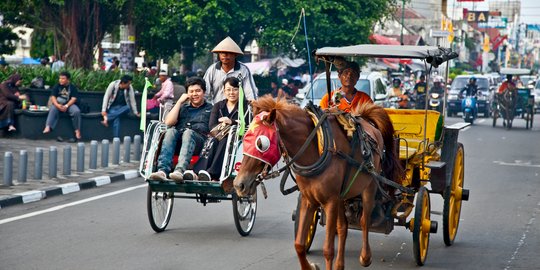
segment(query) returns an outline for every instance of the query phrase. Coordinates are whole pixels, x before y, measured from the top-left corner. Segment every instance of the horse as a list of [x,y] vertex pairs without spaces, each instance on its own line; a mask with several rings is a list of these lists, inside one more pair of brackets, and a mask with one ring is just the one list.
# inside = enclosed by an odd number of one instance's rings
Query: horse
[[[295,242],[295,249],[302,269],[318,269],[318,266],[309,262],[306,257],[305,243],[311,220],[318,208],[322,207],[326,216],[326,234],[323,252],[325,259],[326,269],[331,269],[335,254],[334,241],[337,232],[338,238],[338,247],[334,269],[344,269],[344,255],[348,224],[345,212],[345,200],[360,196],[362,201],[360,225],[363,232],[363,241],[359,259],[362,266],[371,265],[371,253],[368,237],[371,215],[375,202],[375,197],[379,185],[372,174],[364,172],[358,173],[356,168],[350,168],[352,174],[345,174],[348,167],[345,159],[336,155],[337,151],[350,154],[351,146],[346,133],[339,125],[336,117],[330,115],[327,120],[333,133],[334,143],[329,163],[321,173],[307,177],[297,174],[296,182],[302,198],[299,214],[299,224]],[[257,155],[276,150],[294,156],[299,152],[307,138],[316,126],[306,111],[281,99],[274,100],[270,97],[263,97],[251,103],[255,117],[244,139],[244,155],[240,169],[234,181],[234,187],[238,196],[246,196],[256,193],[258,176],[279,161],[279,154],[272,154],[271,163]],[[402,169],[395,149],[394,128],[387,113],[382,107],[371,104],[365,104],[352,114],[362,116],[357,118],[365,132],[375,143],[372,153],[374,171],[383,175],[393,181],[400,183]],[[311,140],[302,154],[294,162],[302,167],[316,163],[320,155],[317,140]],[[271,139],[260,139],[266,136],[249,137],[248,133],[263,127],[270,130]],[[349,175],[350,188],[344,197],[340,195],[345,175]],[[259,153],[245,154],[249,144],[254,144]],[[361,161],[363,153],[354,153],[354,159]]]

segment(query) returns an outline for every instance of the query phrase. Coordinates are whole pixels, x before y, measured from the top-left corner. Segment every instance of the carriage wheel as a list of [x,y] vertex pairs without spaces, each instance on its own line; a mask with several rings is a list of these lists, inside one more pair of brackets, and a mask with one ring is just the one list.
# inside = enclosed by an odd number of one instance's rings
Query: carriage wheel
[[247,197],[239,197],[233,192],[232,197],[233,212],[235,225],[237,230],[241,236],[248,236],[252,229],[255,222],[257,207],[257,194],[251,195]]
[[174,196],[173,192],[155,192],[151,190],[150,186],[148,186],[147,199],[147,212],[150,224],[152,228],[155,232],[160,232],[164,231],[168,224],[171,217],[174,201]]
[[[313,242],[315,235],[317,227],[317,223],[319,219],[320,213],[318,209],[314,214],[311,220],[311,222],[307,235],[305,245],[305,249],[307,253],[308,253]],[[296,237],[298,231],[299,223],[298,213],[300,212],[301,198],[301,193],[299,193],[296,210],[293,212],[294,228],[294,237]]]
[[532,128],[532,124],[534,116],[533,111],[533,109],[529,107],[526,111],[526,118],[525,116],[526,122],[526,129]]
[[415,209],[415,215],[413,219],[412,218],[409,225],[413,233],[413,251],[414,255],[417,265],[423,266],[427,257],[429,242],[430,234],[431,232],[435,233],[437,229],[437,223],[430,220],[430,200],[428,191],[425,187],[421,187],[418,192],[416,200]]
[[492,126],[495,127],[496,125],[497,120],[498,116],[498,111],[496,108],[492,113],[493,121]]
[[444,200],[443,213],[443,236],[445,244],[448,246],[452,245],[457,234],[460,217],[462,201],[468,199],[469,193],[467,189],[463,189],[464,183],[464,150],[463,146],[460,142],[457,149],[451,181],[445,189],[443,196]]

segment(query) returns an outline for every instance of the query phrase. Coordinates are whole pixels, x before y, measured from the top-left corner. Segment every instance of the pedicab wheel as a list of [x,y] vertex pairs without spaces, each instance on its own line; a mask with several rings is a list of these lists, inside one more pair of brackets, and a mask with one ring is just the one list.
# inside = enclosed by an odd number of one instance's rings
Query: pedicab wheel
[[255,222],[257,207],[257,197],[256,193],[247,197],[238,197],[236,193],[232,193],[232,198],[233,212],[235,225],[237,230],[241,236],[248,236],[252,229]]
[[462,144],[458,142],[458,147],[456,152],[453,171],[451,181],[447,186],[443,194],[444,203],[443,206],[443,233],[444,243],[448,246],[452,245],[457,234],[460,217],[462,200],[468,200],[468,190],[463,189],[464,183],[464,149]]
[[[309,251],[314,239],[317,227],[317,224],[320,214],[318,209],[317,211],[315,211],[313,216],[310,220],[310,224],[306,239],[305,246],[305,251],[309,253]],[[299,193],[296,210],[293,212],[294,228],[294,237],[296,238],[299,226],[299,222],[298,213],[300,212],[301,198],[301,193]]]
[[160,232],[164,231],[168,224],[171,217],[174,201],[174,196],[173,192],[155,192],[151,190],[150,186],[148,186],[147,197],[147,212],[149,221],[152,228],[155,232]]
[[429,243],[430,233],[432,232],[436,232],[437,227],[437,223],[430,220],[430,199],[428,191],[425,187],[421,187],[418,192],[416,200],[415,209],[415,213],[414,218],[410,222],[412,228],[413,236],[413,251],[416,262],[418,266],[423,266],[427,257]]
[[495,127],[496,125],[498,114],[498,110],[494,110],[492,114],[493,120],[492,126]]

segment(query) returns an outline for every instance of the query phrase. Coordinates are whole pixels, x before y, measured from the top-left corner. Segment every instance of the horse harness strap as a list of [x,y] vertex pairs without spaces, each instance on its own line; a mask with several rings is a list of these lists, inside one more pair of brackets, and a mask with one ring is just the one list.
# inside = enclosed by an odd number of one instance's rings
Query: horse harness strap
[[[327,120],[329,113],[324,113],[319,109],[309,104],[306,109],[313,113],[319,119],[315,127],[309,135],[302,146],[292,159],[289,159],[289,155],[287,150],[281,139],[278,140],[281,151],[285,162],[285,166],[271,173],[267,173],[267,168],[263,169],[263,172],[257,177],[257,181],[261,182],[265,179],[273,178],[279,176],[283,171],[287,170],[290,175],[294,177],[290,171],[291,167],[294,172],[300,175],[308,177],[321,173],[328,166],[331,157],[329,149],[330,142],[333,141],[332,133]],[[317,134],[319,129],[322,129],[323,135],[323,150],[318,161],[311,165],[303,166],[294,163],[295,161],[301,157]],[[281,185],[281,190],[284,195],[288,194],[298,189],[299,187],[295,186],[288,190],[283,189],[287,177],[284,175]],[[276,130],[279,137],[279,127],[276,126]]]

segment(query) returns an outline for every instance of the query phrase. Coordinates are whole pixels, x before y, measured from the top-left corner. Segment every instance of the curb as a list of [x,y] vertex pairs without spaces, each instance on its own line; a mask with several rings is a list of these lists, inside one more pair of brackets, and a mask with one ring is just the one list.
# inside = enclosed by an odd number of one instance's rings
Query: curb
[[79,182],[72,182],[58,185],[41,189],[28,191],[12,195],[8,195],[0,198],[0,209],[10,206],[20,204],[24,204],[41,200],[50,197],[67,194],[105,185],[119,181],[128,180],[139,177],[138,170],[127,170],[117,174],[95,177]]

